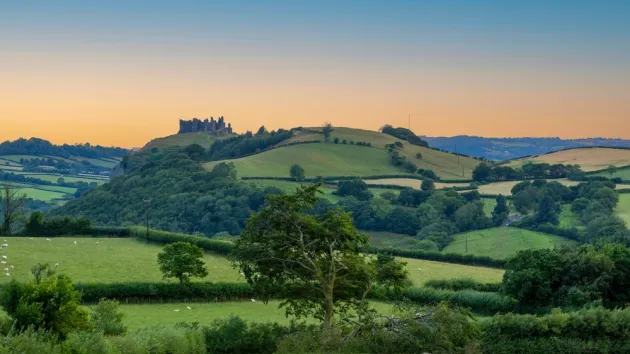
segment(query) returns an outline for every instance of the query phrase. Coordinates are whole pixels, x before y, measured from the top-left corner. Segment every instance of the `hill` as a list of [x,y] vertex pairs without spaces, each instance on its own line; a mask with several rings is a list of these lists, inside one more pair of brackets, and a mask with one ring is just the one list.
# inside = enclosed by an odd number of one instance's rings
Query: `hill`
[[522,250],[533,249],[551,248],[563,244],[575,244],[575,242],[558,236],[550,235],[517,228],[505,227],[473,231],[455,235],[454,239],[448,246],[444,248],[443,252],[465,254],[466,252],[466,239],[468,244],[468,254],[479,256],[487,256],[492,258],[503,259],[507,258]]
[[[307,177],[324,176],[364,176],[388,174],[406,174],[401,168],[392,165],[386,148],[387,144],[401,143],[402,147],[399,153],[420,168],[433,170],[442,179],[470,179],[472,171],[479,161],[468,157],[459,156],[425,147],[415,145],[380,132],[348,128],[334,128],[329,143],[324,143],[324,138],[317,128],[310,128],[279,144],[280,147],[249,156],[231,160],[236,165],[239,176],[256,177],[287,177],[291,164],[300,164],[305,170]],[[207,168],[211,168],[220,162],[215,161],[207,164]],[[358,142],[371,144],[371,146],[359,146]],[[321,142],[306,144],[305,142]],[[305,143],[300,145],[290,144]]]
[[470,136],[463,135],[464,136],[444,137],[421,137],[425,140],[433,147],[448,151],[456,151],[471,156],[501,161],[514,159],[529,156],[535,156],[547,153],[571,148],[601,146],[604,147],[623,147],[630,148],[630,140],[598,138],[575,139],[545,138],[535,138],[531,137],[513,138],[501,138]]
[[506,165],[512,167],[518,167],[528,163],[539,163],[580,165],[581,169],[586,172],[599,170],[608,168],[611,165],[618,167],[630,165],[630,149],[622,149],[597,147],[595,148],[578,148],[559,151],[547,154],[509,161]]
[[215,135],[203,132],[194,132],[192,133],[177,134],[165,137],[154,139],[145,145],[144,149],[153,147],[162,148],[173,147],[177,146],[184,147],[193,144],[197,144],[208,149],[216,140],[222,138]]

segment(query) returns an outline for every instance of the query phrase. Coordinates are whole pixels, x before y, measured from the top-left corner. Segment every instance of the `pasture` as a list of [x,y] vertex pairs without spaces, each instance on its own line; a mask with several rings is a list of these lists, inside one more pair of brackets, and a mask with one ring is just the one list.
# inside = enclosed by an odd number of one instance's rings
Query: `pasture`
[[[214,319],[226,318],[232,315],[236,315],[247,321],[258,322],[275,322],[289,325],[291,318],[286,318],[284,309],[278,309],[279,301],[270,301],[266,304],[260,301],[255,302],[247,301],[234,301],[236,302],[184,303],[154,304],[124,305],[119,308],[125,315],[122,322],[132,330],[143,328],[148,325],[172,327],[179,322],[198,322],[202,325],[209,325]],[[392,305],[384,302],[371,302],[372,307],[381,313],[392,314]],[[316,323],[314,319],[306,319],[306,323]]]
[[[391,165],[385,145],[400,141],[394,137],[374,131],[336,127],[331,136],[331,140],[338,138],[342,141],[346,138],[347,144],[338,143],[297,145],[277,148],[258,154],[243,158],[231,160],[235,163],[240,176],[260,176],[271,177],[288,176],[289,167],[295,163],[300,164],[305,170],[307,177],[321,176],[365,176],[387,174],[406,174],[402,169]],[[403,148],[398,152],[420,168],[431,169],[440,177],[450,179],[468,179],[479,161],[466,157],[458,157],[452,154],[418,146],[403,142]],[[300,133],[285,143],[304,141],[323,141],[323,135],[314,133]],[[352,145],[348,141],[361,142],[370,142],[373,147],[367,147]],[[217,162],[210,162],[207,166],[213,167]],[[417,153],[423,154],[421,160],[416,157]],[[315,130],[321,128],[310,128]]]
[[201,132],[197,133],[177,134],[161,138],[154,139],[147,144],[144,148],[163,148],[179,146],[187,146],[193,144],[197,144],[206,148],[209,148],[218,138],[218,137],[205,133]]
[[[491,183],[484,185],[479,186],[478,191],[482,194],[496,195],[501,194],[506,196],[511,195],[511,190],[514,186],[523,181],[508,181],[504,182],[497,182]],[[582,182],[575,181],[571,181],[567,179],[547,179],[548,183],[553,181],[558,182],[568,187],[577,185]],[[624,184],[617,184],[615,189],[625,189],[630,188],[630,185]]]
[[580,165],[581,169],[586,172],[604,169],[611,165],[619,167],[630,165],[630,150],[626,149],[602,148],[579,148],[560,151],[538,156],[511,161],[507,165],[513,167],[519,167],[526,163],[572,164]]
[[90,183],[95,182],[99,185],[106,183],[110,180],[106,177],[87,176],[67,175],[63,175],[55,173],[44,173],[22,172],[16,172],[16,174],[20,174],[29,177],[35,178],[54,183],[57,183],[59,178],[63,178],[65,182],[83,182]]
[[27,198],[31,198],[37,200],[41,200],[47,202],[49,202],[55,199],[59,199],[64,198],[68,194],[50,190],[45,190],[37,188],[29,187],[24,188],[18,188],[17,190],[19,194],[24,194]]
[[[380,179],[373,179],[363,180],[368,184],[394,185],[409,187],[415,189],[420,190],[422,180],[407,178],[382,178]],[[470,183],[447,183],[435,182],[435,189],[442,189],[456,187],[468,187]]]
[[606,171],[595,173],[594,176],[601,176],[609,178],[620,178],[623,180],[630,180],[630,167],[625,167],[627,168],[622,168],[618,169],[612,173],[612,177],[610,173]]
[[[79,238],[63,237],[53,238],[47,242],[45,238],[11,237],[6,239],[9,247],[0,251],[0,254],[8,257],[5,267],[14,266],[11,276],[0,278],[0,283],[7,282],[12,278],[24,281],[29,280],[31,267],[38,263],[59,264],[58,271],[68,275],[76,282],[99,282],[106,283],[129,282],[158,282],[163,280],[157,264],[157,254],[161,251],[162,245],[148,244],[132,238]],[[408,264],[411,279],[415,284],[419,285],[430,279],[443,279],[463,277],[470,277],[481,282],[499,281],[503,271],[498,269],[460,265],[413,259],[404,259]],[[228,259],[222,256],[206,253],[204,258],[209,274],[203,281],[238,282],[244,281]]]
[[615,213],[628,224],[630,224],[630,194],[620,194],[619,202],[615,210]]
[[558,245],[565,244],[574,244],[575,242],[558,236],[545,234],[517,228],[507,227],[502,227],[475,231],[455,235],[454,240],[442,251],[445,253],[453,253],[466,254],[466,238],[468,245],[468,254],[480,256],[487,256],[493,258],[504,259],[517,253],[518,251],[530,249],[536,249],[553,248]]
[[420,240],[414,237],[408,235],[389,232],[369,231],[364,231],[360,230],[361,234],[366,234],[369,238],[370,245],[375,247],[382,248],[396,248],[410,250],[421,250],[425,248],[419,246]]

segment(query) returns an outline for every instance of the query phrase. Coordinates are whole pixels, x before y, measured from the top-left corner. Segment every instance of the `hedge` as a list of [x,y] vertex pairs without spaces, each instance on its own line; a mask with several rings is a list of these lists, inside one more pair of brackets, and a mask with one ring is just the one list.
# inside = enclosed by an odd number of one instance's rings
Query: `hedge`
[[75,283],[75,288],[83,293],[82,299],[83,303],[97,303],[101,298],[114,299],[124,303],[180,302],[221,302],[255,298],[255,293],[251,286],[246,283],[226,283],[194,282],[182,285],[177,283],[157,283],[129,282],[127,283]]
[[597,340],[576,338],[557,338],[559,337],[524,339],[522,338],[515,339],[501,336],[496,338],[488,338],[481,343],[481,349],[483,353],[502,354],[527,354],[536,353],[545,354],[549,353],[558,354],[621,354],[630,353],[630,342],[626,340],[620,340],[598,339]]
[[488,267],[495,268],[504,268],[507,260],[499,259],[495,259],[484,256],[477,256],[469,254],[442,253],[431,251],[414,250],[391,248],[385,248],[367,247],[361,249],[361,252],[372,254],[385,253],[400,257],[435,261],[449,263]]
[[[207,251],[222,255],[226,255],[230,253],[234,246],[231,242],[216,240],[206,237],[155,230],[151,229],[148,235],[148,241],[151,242],[163,244],[168,244],[176,242],[187,242],[197,246]],[[138,226],[133,227],[129,227],[130,233],[140,240],[146,240],[147,238],[146,229]]]
[[474,280],[470,278],[460,278],[458,279],[444,279],[430,280],[424,283],[424,286],[439,289],[443,289],[455,291],[466,290],[473,290],[483,292],[500,292],[502,289],[502,283],[481,283]]

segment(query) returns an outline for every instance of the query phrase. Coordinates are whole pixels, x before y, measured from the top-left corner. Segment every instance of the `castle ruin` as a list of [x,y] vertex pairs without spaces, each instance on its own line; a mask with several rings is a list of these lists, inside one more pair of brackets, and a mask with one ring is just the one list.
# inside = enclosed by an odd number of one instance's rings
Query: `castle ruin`
[[197,118],[193,118],[192,120],[180,120],[180,128],[178,134],[193,133],[199,132],[203,132],[215,135],[224,135],[233,134],[232,130],[231,123],[226,124],[223,115],[216,120],[212,117],[209,119],[201,120]]

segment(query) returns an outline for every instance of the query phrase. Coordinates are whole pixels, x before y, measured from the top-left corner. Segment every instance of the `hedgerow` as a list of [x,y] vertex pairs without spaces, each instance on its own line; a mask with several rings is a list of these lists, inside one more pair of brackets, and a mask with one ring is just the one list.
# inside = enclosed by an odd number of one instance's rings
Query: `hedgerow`
[[424,283],[424,286],[439,289],[443,289],[455,291],[466,290],[472,290],[484,292],[500,292],[502,289],[502,283],[481,283],[474,280],[470,278],[460,278],[458,279],[442,279],[430,280]]

